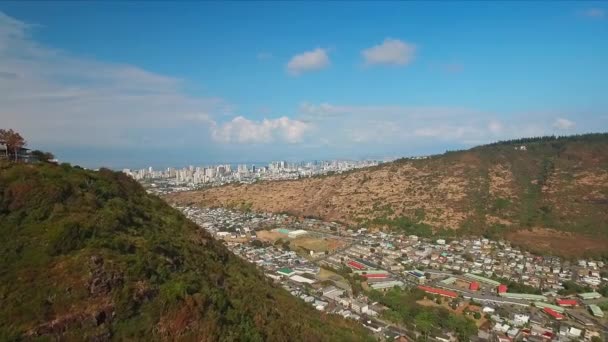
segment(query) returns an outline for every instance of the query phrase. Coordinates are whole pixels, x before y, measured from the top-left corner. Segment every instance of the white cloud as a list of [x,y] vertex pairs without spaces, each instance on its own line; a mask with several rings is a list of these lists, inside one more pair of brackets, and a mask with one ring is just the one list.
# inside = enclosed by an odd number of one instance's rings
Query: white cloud
[[[34,27],[0,13],[0,114],[2,126],[15,128],[24,134],[33,146],[75,146],[118,147],[141,146],[142,141],[158,145],[166,144],[157,136],[165,129],[176,129],[188,124],[187,120],[195,113],[230,114],[234,108],[220,98],[188,96],[181,90],[183,82],[179,79],[158,74],[130,65],[104,62],[89,58],[83,58],[40,44],[30,36]],[[196,142],[205,141],[205,134],[192,135]],[[208,122],[199,128],[208,131]]]
[[214,140],[225,143],[269,143],[277,141],[281,142],[294,143],[301,142],[305,132],[310,129],[310,125],[302,121],[290,119],[286,117],[282,117],[277,119],[267,119],[257,122],[248,119],[241,116],[239,116],[228,122],[218,125],[214,124],[212,131],[212,135]]
[[313,71],[320,70],[328,66],[330,63],[329,57],[326,49],[320,48],[316,48],[315,50],[309,51],[293,56],[286,66],[288,73],[292,75],[299,75],[303,73]]
[[383,43],[374,46],[364,50],[361,52],[366,64],[371,65],[378,64],[401,65],[407,65],[413,61],[416,50],[416,46],[412,44],[396,39],[386,38]]
[[603,9],[599,8],[590,8],[581,12],[582,15],[586,17],[599,19],[600,18],[604,18],[605,16],[605,12]]
[[553,124],[553,127],[557,129],[564,130],[568,130],[574,128],[575,124],[575,123],[567,119],[563,118],[557,118]]

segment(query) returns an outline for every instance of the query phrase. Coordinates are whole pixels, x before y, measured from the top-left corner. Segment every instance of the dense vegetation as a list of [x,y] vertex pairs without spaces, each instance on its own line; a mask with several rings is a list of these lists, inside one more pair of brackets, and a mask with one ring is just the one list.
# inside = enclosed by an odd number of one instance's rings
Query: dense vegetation
[[426,297],[434,298],[437,301],[441,302],[448,299],[443,299],[439,297],[435,298],[415,288],[410,290],[403,290],[398,288],[394,288],[384,294],[376,291],[372,291],[368,293],[370,298],[390,308],[382,314],[383,318],[398,324],[404,327],[421,332],[424,337],[440,335],[445,332],[453,332],[460,341],[469,341],[471,336],[476,335],[478,330],[477,327],[472,319],[452,313],[447,309],[443,307],[435,307],[418,305],[417,301]]
[[10,164],[0,162],[0,228],[3,238],[0,242],[0,340],[30,339],[95,340],[151,340],[248,341],[331,341],[364,339],[367,333],[356,323],[320,313],[271,283],[253,266],[232,255],[229,251],[160,199],[147,194],[141,186],[122,174],[103,169],[95,172],[67,165],[41,164]]

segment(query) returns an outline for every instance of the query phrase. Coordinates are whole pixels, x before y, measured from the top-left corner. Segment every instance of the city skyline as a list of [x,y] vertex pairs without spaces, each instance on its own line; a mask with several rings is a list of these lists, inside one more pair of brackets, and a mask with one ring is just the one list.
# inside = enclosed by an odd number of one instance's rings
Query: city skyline
[[414,3],[212,3],[174,4],[152,3],[41,3],[5,2],[0,5],[0,111],[3,125],[23,133],[32,147],[54,152],[58,159],[93,168],[103,166],[115,168],[281,160],[361,159],[426,155],[512,138],[546,135],[563,135],[608,131],[608,104],[603,85],[608,75],[604,60],[608,60],[606,3],[598,2],[518,3]]

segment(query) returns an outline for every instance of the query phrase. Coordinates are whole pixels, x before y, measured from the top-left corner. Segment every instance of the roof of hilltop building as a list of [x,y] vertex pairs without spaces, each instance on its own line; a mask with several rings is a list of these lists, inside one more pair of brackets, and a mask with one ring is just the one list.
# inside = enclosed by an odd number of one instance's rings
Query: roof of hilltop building
[[546,301],[548,300],[546,296],[540,295],[531,294],[519,293],[513,293],[506,292],[498,294],[502,297],[513,299],[520,299],[534,301]]
[[495,287],[500,285],[500,282],[484,277],[480,276],[471,273],[467,273],[463,275],[467,278],[472,279],[481,283],[484,283],[490,285],[495,286]]

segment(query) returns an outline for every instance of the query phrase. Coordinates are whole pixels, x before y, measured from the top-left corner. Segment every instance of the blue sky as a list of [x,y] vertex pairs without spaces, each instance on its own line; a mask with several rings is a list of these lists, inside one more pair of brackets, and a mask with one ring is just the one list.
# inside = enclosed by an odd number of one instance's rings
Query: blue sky
[[88,166],[141,167],[287,159],[359,158],[427,154],[515,137],[548,134],[565,134],[608,131],[608,6],[600,2],[445,2],[357,3],[330,2],[262,3],[132,2],[100,3],[2,2],[0,6],[0,125],[18,129],[26,135],[32,147],[55,151],[61,159]]

